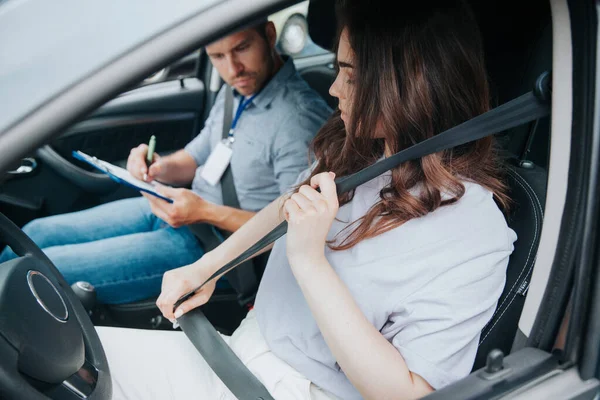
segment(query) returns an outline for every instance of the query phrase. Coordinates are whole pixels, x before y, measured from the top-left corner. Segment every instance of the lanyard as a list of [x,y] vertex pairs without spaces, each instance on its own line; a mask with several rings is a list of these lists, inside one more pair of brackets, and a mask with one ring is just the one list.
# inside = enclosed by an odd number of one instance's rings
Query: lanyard
[[243,112],[251,102],[256,96],[256,93],[247,99],[246,100],[243,96],[240,100],[236,113],[232,122],[231,127],[228,134],[228,143],[231,145],[235,141],[234,134],[238,121],[241,116]]

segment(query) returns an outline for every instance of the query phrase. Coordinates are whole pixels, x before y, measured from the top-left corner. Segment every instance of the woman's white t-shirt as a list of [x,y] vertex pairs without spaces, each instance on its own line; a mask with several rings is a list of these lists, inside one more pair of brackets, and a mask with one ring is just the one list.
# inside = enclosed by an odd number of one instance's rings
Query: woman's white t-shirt
[[[364,240],[347,251],[324,250],[328,261],[348,288],[365,316],[401,354],[411,371],[420,375],[434,388],[439,389],[469,374],[474,361],[481,330],[492,316],[504,286],[506,268],[517,235],[507,225],[490,192],[476,184],[464,182],[466,193],[457,203],[442,207],[423,217],[412,220],[375,238]],[[355,399],[361,397],[340,368],[324,340],[290,268],[286,255],[285,235],[274,244],[256,299],[255,308],[259,327],[271,351],[317,385],[343,399]],[[390,172],[359,186],[352,201],[340,208],[327,239],[333,239],[345,226],[363,216],[379,199],[379,191],[390,182]]]

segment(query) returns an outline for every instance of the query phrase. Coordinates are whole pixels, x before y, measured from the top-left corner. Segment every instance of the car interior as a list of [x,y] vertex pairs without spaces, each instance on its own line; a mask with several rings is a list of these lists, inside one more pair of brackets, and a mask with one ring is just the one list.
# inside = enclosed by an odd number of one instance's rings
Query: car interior
[[[78,121],[54,140],[23,159],[0,187],[0,211],[19,227],[36,218],[84,209],[115,200],[140,195],[132,189],[119,185],[71,156],[72,151],[79,150],[118,165],[124,165],[130,149],[148,140],[151,135],[157,136],[157,153],[165,154],[184,147],[201,129],[221,83],[201,48],[170,67],[171,78],[159,82],[145,81],[127,90]],[[505,287],[492,318],[482,331],[473,371],[486,366],[491,351],[497,349],[508,355],[520,339],[519,323],[530,285],[542,232],[546,200],[550,147],[550,117],[545,117],[528,124],[497,134],[501,153],[506,161],[506,178],[513,203],[506,217],[510,227],[517,233],[518,238],[508,266]],[[482,32],[494,107],[535,89],[542,78],[552,75],[553,28],[550,2],[546,0],[522,1],[510,0],[485,2],[470,0]],[[294,60],[301,76],[335,109],[336,101],[328,92],[336,75],[333,52],[336,28],[332,1],[311,0],[307,16],[308,28],[312,42],[326,50],[318,55]],[[76,290],[94,324],[147,329],[173,330],[172,324],[161,316],[153,298],[129,304],[111,305],[97,304],[86,291]],[[231,335],[248,310],[231,287],[224,280],[209,302],[201,308],[209,321],[222,333]],[[268,254],[254,262],[255,272],[259,280]]]
[[[5,193],[19,193],[18,202],[25,196],[30,206],[26,210],[12,209],[2,200],[2,211],[20,225],[35,217],[85,208],[127,196],[138,195],[134,190],[118,186],[105,175],[94,172],[70,155],[73,150],[79,150],[116,164],[124,165],[129,149],[147,141],[150,135],[156,135],[160,153],[167,153],[183,147],[200,129],[203,113],[196,105],[206,103],[206,87],[196,76],[141,87],[124,93],[101,107],[49,145],[39,149],[36,155],[44,165],[39,172],[58,176],[15,179],[4,186]],[[482,337],[481,349],[475,367],[480,367],[492,346],[508,351],[512,343],[531,272],[540,235],[545,195],[547,155],[549,146],[547,117],[529,126],[522,126],[500,135],[508,158],[508,179],[515,206],[508,220],[519,238],[508,269],[507,283],[496,313]],[[501,104],[531,90],[539,77],[551,67],[551,37],[549,3],[539,0],[513,15],[510,2],[497,3],[493,14],[474,1],[473,6],[480,19],[489,63],[488,67],[496,105]],[[92,316],[96,323],[172,330],[171,324],[160,317],[154,299],[129,304],[93,307]],[[220,287],[203,311],[223,333],[231,333],[245,315],[246,309],[238,304],[235,293],[231,287]],[[312,40],[323,48],[332,50],[335,37],[335,24],[332,3],[319,1],[310,3],[307,19]],[[336,73],[329,62],[299,69],[301,76],[334,108],[336,100],[328,92]],[[58,199],[50,195],[50,188],[39,188],[38,184],[51,183],[55,192],[62,192]],[[35,195],[15,186],[28,185],[36,180]],[[198,65],[210,70],[206,56],[199,52]],[[512,24],[500,24],[501,18],[491,17],[503,12]],[[266,256],[256,268],[264,267]],[[60,203],[66,199],[73,199],[71,204]],[[57,191],[56,182],[63,187]]]

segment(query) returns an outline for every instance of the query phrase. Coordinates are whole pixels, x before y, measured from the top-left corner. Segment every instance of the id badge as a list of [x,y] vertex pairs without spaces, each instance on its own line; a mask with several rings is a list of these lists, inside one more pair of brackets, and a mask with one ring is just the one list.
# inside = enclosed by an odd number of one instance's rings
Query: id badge
[[221,141],[220,141],[210,155],[207,160],[200,176],[211,185],[214,186],[218,183],[229,164],[232,156],[232,148]]

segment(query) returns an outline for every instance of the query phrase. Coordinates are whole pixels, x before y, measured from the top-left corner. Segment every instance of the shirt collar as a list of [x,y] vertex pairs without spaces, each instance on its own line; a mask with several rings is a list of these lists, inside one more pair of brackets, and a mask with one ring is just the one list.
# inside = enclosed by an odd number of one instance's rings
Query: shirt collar
[[[282,56],[284,60],[284,64],[274,76],[270,79],[266,85],[252,101],[254,105],[261,108],[268,109],[272,101],[278,92],[280,88],[290,77],[296,73],[295,65],[292,58],[288,56]],[[240,96],[238,92],[234,88],[234,93],[236,97]]]

